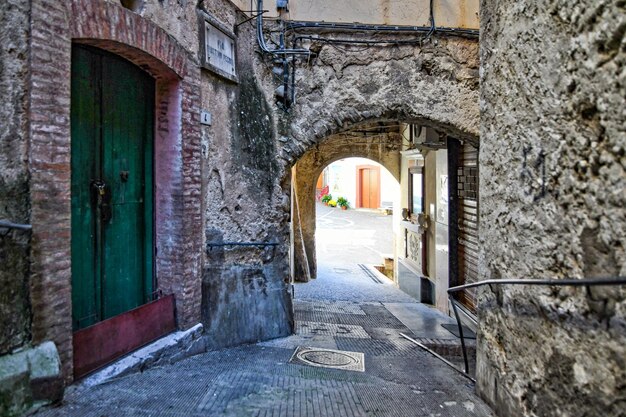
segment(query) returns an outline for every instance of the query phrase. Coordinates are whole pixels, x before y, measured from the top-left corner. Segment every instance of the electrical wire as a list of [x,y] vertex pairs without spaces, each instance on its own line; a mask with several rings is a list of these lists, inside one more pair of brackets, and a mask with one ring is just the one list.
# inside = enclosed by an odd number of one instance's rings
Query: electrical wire
[[257,39],[259,46],[263,52],[276,55],[310,55],[310,51],[306,49],[288,49],[283,47],[279,49],[270,49],[267,45],[264,37],[263,30],[263,18],[262,14],[263,6],[263,0],[257,0],[257,14],[258,12],[257,21]]

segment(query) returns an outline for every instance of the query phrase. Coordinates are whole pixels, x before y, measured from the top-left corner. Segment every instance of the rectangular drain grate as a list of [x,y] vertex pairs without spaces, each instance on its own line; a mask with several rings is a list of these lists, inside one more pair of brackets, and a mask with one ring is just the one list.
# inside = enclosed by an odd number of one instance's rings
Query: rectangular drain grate
[[360,352],[345,351],[329,349],[304,347],[297,347],[288,363],[311,366],[336,369],[363,372],[365,371],[364,362],[364,354]]
[[382,284],[383,282],[378,278],[374,272],[369,269],[367,265],[362,264],[358,264],[358,265],[366,276],[376,283],[378,284]]
[[307,301],[295,300],[294,303],[295,310],[299,311],[320,312],[343,314],[365,315],[366,314],[362,309],[359,304],[353,302],[341,301],[333,301],[335,302],[323,301],[309,302]]
[[364,328],[360,326],[352,325],[335,324],[319,322],[305,321],[296,321],[296,335],[316,335],[348,338],[371,339],[370,335],[366,332]]

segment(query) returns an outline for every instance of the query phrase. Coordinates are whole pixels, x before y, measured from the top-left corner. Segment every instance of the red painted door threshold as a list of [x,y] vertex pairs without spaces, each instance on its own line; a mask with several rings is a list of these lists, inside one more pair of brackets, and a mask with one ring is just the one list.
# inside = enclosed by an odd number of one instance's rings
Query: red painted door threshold
[[162,298],[78,331],[73,334],[74,378],[78,379],[124,355],[145,345],[175,330],[175,307],[173,294]]

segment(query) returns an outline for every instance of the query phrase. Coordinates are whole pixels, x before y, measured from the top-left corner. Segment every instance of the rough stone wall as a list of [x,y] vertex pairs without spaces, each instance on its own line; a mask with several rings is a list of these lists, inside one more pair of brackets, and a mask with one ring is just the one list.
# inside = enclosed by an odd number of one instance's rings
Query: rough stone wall
[[[622,0],[481,1],[481,139],[480,152],[481,278],[534,278],[626,276],[626,40],[626,4]],[[626,288],[556,289],[506,286],[494,292],[484,290],[479,305],[480,332],[478,346],[478,391],[504,416],[626,416]]]
[[[202,316],[209,346],[219,347],[279,337],[291,334],[293,322],[290,295],[287,283],[289,279],[289,183],[287,177],[276,162],[282,143],[277,140],[273,103],[268,91],[259,81],[259,72],[265,67],[259,67],[255,33],[253,23],[246,23],[237,28],[237,61],[238,83],[226,82],[209,71],[202,72],[202,107],[212,113],[213,126],[203,128],[204,176],[204,202],[206,254],[202,282],[203,293]],[[204,9],[225,27],[234,29],[235,22],[243,20],[228,1],[204,2]],[[209,246],[224,242],[270,242],[277,246]]]
[[[30,223],[29,178],[27,163],[28,107],[28,58],[29,18],[30,6],[27,0],[6,0],[0,9],[0,100],[0,168],[0,219],[20,223]],[[31,319],[28,280],[30,256],[30,233],[22,231],[0,228],[0,356],[29,342],[31,337]]]
[[[425,41],[421,44],[377,46],[365,48],[361,45],[329,45],[314,42],[309,46],[317,55],[297,70],[296,103],[289,113],[281,118],[279,134],[291,138],[281,153],[281,158],[290,166],[314,144],[335,133],[349,129],[352,125],[369,120],[394,120],[417,123],[437,128],[460,138],[477,138],[479,128],[478,101],[478,44],[475,40],[459,38],[435,36],[432,41]],[[340,33],[326,33],[319,36],[350,38],[350,34]],[[398,37],[405,41],[415,37]]]
[[[295,183],[298,213],[293,215],[295,269],[294,280],[304,282],[311,278],[316,278],[317,271],[315,237],[316,214],[315,203],[315,188],[318,177],[326,166],[340,159],[350,157],[361,157],[370,159],[381,164],[399,181],[400,177],[400,151],[402,147],[402,136],[398,134],[383,135],[367,138],[356,138],[339,134],[334,135],[305,153],[296,165]],[[302,249],[304,245],[305,257]]]

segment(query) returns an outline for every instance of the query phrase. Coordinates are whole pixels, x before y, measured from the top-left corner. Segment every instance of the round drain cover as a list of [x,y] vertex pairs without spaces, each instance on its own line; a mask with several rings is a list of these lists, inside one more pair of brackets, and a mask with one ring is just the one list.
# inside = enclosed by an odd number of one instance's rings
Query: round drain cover
[[322,350],[305,350],[298,353],[297,357],[303,361],[318,365],[337,367],[345,367],[357,364],[359,360],[346,353]]

